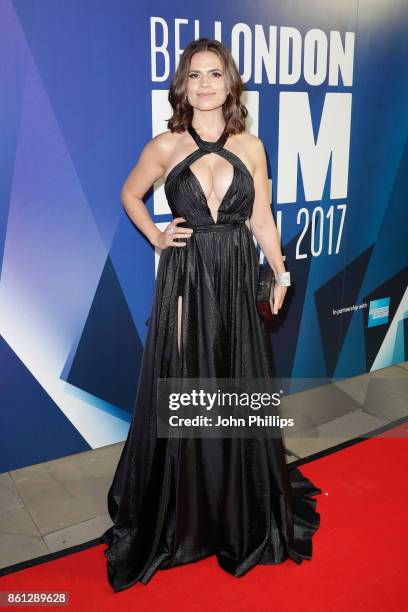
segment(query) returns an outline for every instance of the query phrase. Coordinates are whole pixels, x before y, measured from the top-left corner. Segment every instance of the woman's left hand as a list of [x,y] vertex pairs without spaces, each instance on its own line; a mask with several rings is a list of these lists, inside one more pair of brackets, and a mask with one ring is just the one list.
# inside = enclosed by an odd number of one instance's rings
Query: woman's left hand
[[270,303],[273,314],[277,314],[283,303],[287,290],[287,286],[281,286],[276,282],[273,293],[273,300],[271,295]]

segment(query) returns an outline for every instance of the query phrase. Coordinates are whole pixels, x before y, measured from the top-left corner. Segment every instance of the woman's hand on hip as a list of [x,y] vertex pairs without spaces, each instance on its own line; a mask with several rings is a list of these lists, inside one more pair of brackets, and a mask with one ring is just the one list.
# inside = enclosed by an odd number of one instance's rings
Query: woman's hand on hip
[[186,239],[190,238],[193,232],[192,228],[178,227],[178,223],[186,221],[183,217],[179,217],[174,219],[169,223],[165,230],[159,232],[153,243],[156,248],[164,249],[170,246],[182,247],[187,245],[187,242],[180,242],[175,239]]

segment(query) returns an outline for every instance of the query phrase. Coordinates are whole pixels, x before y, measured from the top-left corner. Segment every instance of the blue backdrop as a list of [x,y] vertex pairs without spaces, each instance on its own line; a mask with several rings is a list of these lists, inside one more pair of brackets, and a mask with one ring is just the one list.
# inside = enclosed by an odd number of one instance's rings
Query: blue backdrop
[[[0,125],[2,137],[0,231],[0,361],[1,367],[0,472],[120,441],[126,437],[132,413],[159,255],[131,222],[119,203],[120,188],[149,138],[165,129],[170,113],[166,94],[182,48],[199,35],[218,39],[231,49],[246,87],[244,100],[250,112],[247,129],[261,137],[267,151],[273,212],[281,234],[282,248],[293,282],[283,308],[270,330],[277,376],[288,378],[344,378],[385,367],[408,359],[408,247],[407,61],[408,21],[405,0],[382,2],[371,0],[303,0],[293,5],[282,0],[233,3],[221,0],[193,8],[188,2],[86,0],[2,0],[0,7]],[[159,228],[172,220],[160,180],[144,199]]]

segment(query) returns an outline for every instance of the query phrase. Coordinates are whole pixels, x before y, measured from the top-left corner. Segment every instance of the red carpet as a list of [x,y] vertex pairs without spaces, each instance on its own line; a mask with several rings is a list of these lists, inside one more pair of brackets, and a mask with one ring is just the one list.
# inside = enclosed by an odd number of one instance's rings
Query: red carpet
[[299,469],[324,491],[317,498],[317,508],[321,515],[321,526],[313,540],[314,558],[299,565],[289,560],[277,566],[258,566],[241,578],[234,578],[220,569],[214,556],[199,562],[157,572],[148,585],[138,584],[116,594],[112,592],[106,578],[104,544],[4,576],[0,581],[0,590],[61,590],[70,592],[70,610],[209,610],[261,610],[342,612],[373,611],[404,611],[408,609],[408,594],[407,589],[408,565],[407,488],[408,424],[404,425],[377,438],[369,439],[314,461]]

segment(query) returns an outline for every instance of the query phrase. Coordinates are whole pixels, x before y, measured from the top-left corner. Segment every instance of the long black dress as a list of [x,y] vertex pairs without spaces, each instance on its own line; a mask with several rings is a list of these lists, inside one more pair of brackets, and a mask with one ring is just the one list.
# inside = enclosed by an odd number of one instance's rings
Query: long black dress
[[[167,247],[160,254],[154,298],[143,355],[132,423],[108,495],[108,510],[114,524],[101,537],[109,546],[103,551],[107,559],[108,580],[115,592],[129,587],[138,581],[147,584],[156,570],[190,562],[215,554],[221,568],[239,578],[257,564],[276,564],[290,558],[297,563],[312,557],[312,538],[321,521],[313,496],[321,492],[296,468],[287,466],[282,438],[161,438],[156,436],[155,378],[172,377],[272,378],[270,351],[256,307],[255,296],[258,279],[258,261],[254,242],[245,220],[250,216],[254,200],[254,182],[245,164],[224,146],[229,134],[225,131],[216,142],[203,141],[191,125],[188,130],[198,147],[170,171],[165,182],[165,193],[174,218],[182,216],[187,220],[181,224],[194,230],[185,247]],[[202,187],[189,165],[207,153],[217,153],[233,165],[233,180],[219,206],[215,224]],[[177,340],[177,311],[179,294],[182,298],[181,343],[179,356]]]

